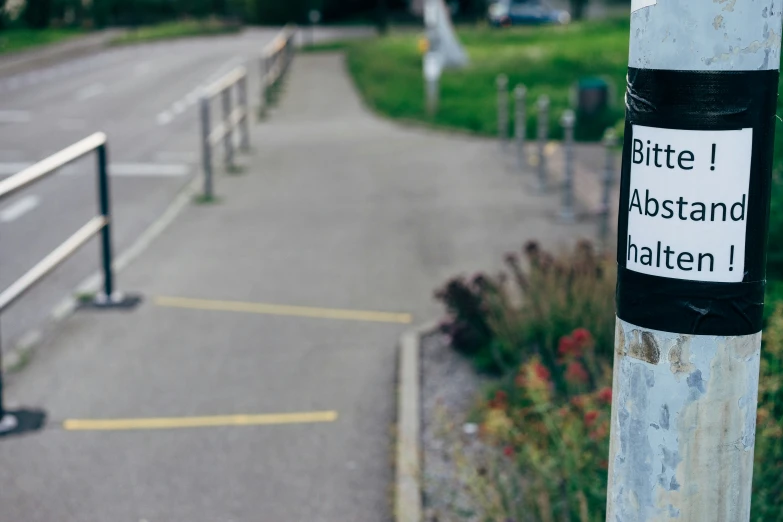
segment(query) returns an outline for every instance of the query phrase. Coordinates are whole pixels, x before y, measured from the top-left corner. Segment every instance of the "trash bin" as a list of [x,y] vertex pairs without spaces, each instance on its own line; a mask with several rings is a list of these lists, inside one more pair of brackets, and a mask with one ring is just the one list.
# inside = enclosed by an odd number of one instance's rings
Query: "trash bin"
[[579,114],[584,117],[588,117],[601,115],[608,108],[609,100],[609,85],[604,79],[598,78],[586,78],[578,81],[577,92],[577,106]]

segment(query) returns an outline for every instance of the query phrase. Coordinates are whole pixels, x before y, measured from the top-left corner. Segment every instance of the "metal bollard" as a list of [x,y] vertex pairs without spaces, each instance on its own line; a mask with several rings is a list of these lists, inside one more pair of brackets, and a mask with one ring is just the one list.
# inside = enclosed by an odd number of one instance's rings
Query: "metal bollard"
[[600,211],[601,218],[600,233],[600,239],[603,248],[608,248],[610,216],[610,207],[611,191],[613,187],[615,174],[615,153],[614,149],[617,143],[617,138],[614,129],[610,128],[606,130],[603,141],[605,146],[605,168],[603,180],[603,188],[602,201]]
[[439,83],[438,79],[425,79],[426,93],[426,105],[427,115],[430,117],[434,117],[437,112],[437,108],[439,103]]
[[526,160],[525,146],[526,136],[526,102],[527,90],[524,85],[519,85],[514,89],[515,107],[515,135],[517,150],[517,157],[520,170],[524,169]]
[[548,137],[548,128],[549,108],[550,102],[548,96],[542,95],[538,100],[537,104],[538,112],[538,127],[537,131],[538,147],[538,182],[539,190],[543,192],[547,187],[547,167],[546,163],[545,150]]
[[425,84],[425,104],[428,117],[434,117],[437,113],[439,102],[439,81],[441,73],[441,67],[439,59],[435,53],[431,52],[427,52],[423,58],[423,69]]
[[574,203],[574,166],[573,149],[575,117],[574,112],[570,109],[565,111],[561,119],[564,135],[565,175],[562,194],[562,205],[560,215],[561,220],[568,222],[573,222],[575,218]]
[[234,162],[233,129],[230,122],[231,114],[231,88],[226,88],[221,92],[221,96],[223,115],[223,123],[226,127],[226,131],[224,136],[225,158],[225,162],[227,170],[232,170],[234,167]]
[[249,110],[247,94],[247,76],[245,75],[237,83],[238,106],[242,111],[242,115],[239,123],[240,131],[240,150],[247,152],[250,148],[249,129]]
[[211,200],[213,197],[213,179],[210,136],[210,99],[204,95],[200,99],[201,127],[201,136],[202,164],[204,176],[204,181],[203,196],[205,200]]
[[508,79],[505,74],[498,75],[496,80],[497,90],[497,107],[498,113],[497,117],[498,133],[498,137],[502,146],[505,146],[508,138],[508,114],[509,110],[508,103]]

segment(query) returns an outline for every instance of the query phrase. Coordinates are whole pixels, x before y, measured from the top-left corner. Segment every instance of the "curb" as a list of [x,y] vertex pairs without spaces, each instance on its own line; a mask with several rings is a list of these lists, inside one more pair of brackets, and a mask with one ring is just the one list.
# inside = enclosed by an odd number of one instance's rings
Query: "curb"
[[430,322],[408,331],[400,337],[399,346],[397,405],[397,430],[395,459],[394,518],[395,522],[421,522],[423,511],[421,489],[421,456],[420,441],[421,437],[420,382],[421,378],[420,363],[420,340],[422,336],[436,328],[436,322]]
[[30,70],[55,64],[64,61],[96,53],[105,49],[112,38],[122,32],[118,30],[111,29],[98,34],[87,35],[62,43],[44,47],[20,51],[0,58],[0,77],[22,73]]
[[[96,272],[77,285],[73,293],[60,301],[52,310],[48,318],[41,327],[30,330],[20,337],[18,342],[3,354],[1,371],[11,374],[18,372],[23,369],[45,337],[44,333],[50,330],[73,314],[78,307],[78,295],[93,294],[99,290],[102,282],[102,272]],[[186,183],[166,209],[130,246],[115,258],[113,265],[115,274],[120,272],[144,252],[156,238],[162,234],[175,219],[188,205],[197,193],[201,183],[201,176],[196,176],[190,182]]]

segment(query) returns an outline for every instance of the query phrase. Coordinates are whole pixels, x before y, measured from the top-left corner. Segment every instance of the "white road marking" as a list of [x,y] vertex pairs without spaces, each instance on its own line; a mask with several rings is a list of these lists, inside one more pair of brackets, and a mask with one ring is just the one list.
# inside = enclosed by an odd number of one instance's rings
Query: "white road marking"
[[30,121],[30,115],[29,111],[17,110],[0,110],[0,123],[24,123]]
[[[184,163],[111,163],[109,166],[109,174],[112,176],[125,177],[174,177],[183,176],[189,174],[191,169],[189,165]],[[34,163],[28,162],[7,162],[5,163],[0,163],[0,176],[8,176],[16,174]],[[81,175],[86,172],[94,172],[94,166],[68,165],[60,169],[60,173],[67,176]]]
[[155,161],[163,163],[191,163],[197,161],[199,157],[198,153],[190,151],[162,151],[155,154]]
[[77,100],[82,101],[86,100],[95,96],[102,94],[106,89],[105,85],[97,83],[84,88],[77,92],[76,97]]
[[37,207],[40,201],[40,197],[33,195],[29,195],[20,199],[8,206],[0,212],[0,222],[7,223],[11,222]]
[[173,112],[178,115],[182,113],[187,108],[187,104],[183,101],[180,100],[175,103],[172,107]]
[[78,130],[86,128],[86,121],[81,119],[62,119],[58,121],[58,125],[61,129],[66,130]]
[[110,165],[109,170],[110,175],[115,176],[125,176],[130,177],[134,176],[143,177],[166,177],[183,176],[188,174],[190,170],[189,166],[184,164],[162,164],[140,163],[121,163]]
[[166,125],[172,121],[173,119],[173,115],[167,110],[158,114],[156,118],[157,124],[161,126]]

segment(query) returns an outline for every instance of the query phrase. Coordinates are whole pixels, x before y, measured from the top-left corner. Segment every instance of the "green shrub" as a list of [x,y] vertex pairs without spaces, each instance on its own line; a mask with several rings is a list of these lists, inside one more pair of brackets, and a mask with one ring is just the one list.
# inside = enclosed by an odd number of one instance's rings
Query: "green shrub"
[[[471,520],[513,520],[603,522],[605,515],[614,326],[612,259],[595,255],[588,243],[582,243],[573,251],[555,257],[532,242],[524,249],[525,268],[517,255],[508,255],[509,274],[491,278],[483,275],[450,281],[438,294],[450,313],[440,328],[451,337],[454,347],[499,375],[473,415],[479,422],[482,441],[493,450],[471,461],[459,440],[449,450],[459,468],[460,489],[467,493],[471,507],[465,514]],[[771,284],[768,294],[774,305],[767,319],[762,350],[751,521],[756,522],[783,522],[783,312],[780,284]]]
[[435,294],[446,306],[449,316],[441,325],[442,331],[449,335],[455,348],[471,357],[482,370],[499,373],[516,366],[531,355],[538,355],[549,365],[556,359],[559,340],[577,328],[588,325],[595,336],[601,357],[611,357],[614,328],[615,261],[613,257],[596,255],[590,242],[582,242],[571,252],[556,256],[541,249],[537,243],[529,242],[521,255],[513,253],[506,256],[508,271],[495,278],[480,274],[469,281],[459,278],[451,280]]

